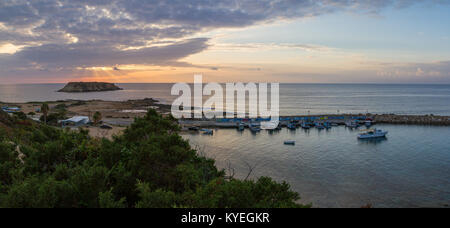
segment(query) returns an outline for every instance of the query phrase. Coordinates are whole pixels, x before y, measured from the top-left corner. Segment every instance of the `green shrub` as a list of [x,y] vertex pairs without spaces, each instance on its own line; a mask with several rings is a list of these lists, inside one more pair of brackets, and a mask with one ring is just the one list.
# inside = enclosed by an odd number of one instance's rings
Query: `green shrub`
[[[137,118],[133,124],[125,130],[123,135],[117,136],[112,140],[91,138],[86,130],[72,131],[59,129],[43,124],[33,123],[29,126],[14,124],[7,115],[0,113],[0,207],[40,207],[111,208],[134,207],[142,208],[193,207],[218,208],[235,207],[239,208],[258,207],[298,207],[303,206],[296,203],[299,198],[297,193],[291,191],[289,185],[285,183],[278,184],[269,178],[263,177],[256,181],[229,180],[224,178],[224,172],[217,169],[214,161],[200,156],[190,146],[188,142],[178,135],[179,127],[172,117],[165,118],[152,110],[143,118]],[[48,118],[49,123],[57,119],[50,114]],[[8,135],[1,132],[8,127]],[[22,155],[19,160],[18,147]]]

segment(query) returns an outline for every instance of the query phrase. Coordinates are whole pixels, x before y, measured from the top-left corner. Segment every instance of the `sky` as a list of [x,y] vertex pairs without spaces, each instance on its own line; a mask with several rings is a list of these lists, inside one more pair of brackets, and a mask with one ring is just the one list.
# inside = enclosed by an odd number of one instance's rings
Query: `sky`
[[99,81],[136,83],[143,82],[192,82],[194,74],[202,74],[205,81],[218,82],[342,83],[450,83],[450,0],[219,0],[31,0],[1,0],[0,5],[0,84],[47,83],[64,83],[70,81]]

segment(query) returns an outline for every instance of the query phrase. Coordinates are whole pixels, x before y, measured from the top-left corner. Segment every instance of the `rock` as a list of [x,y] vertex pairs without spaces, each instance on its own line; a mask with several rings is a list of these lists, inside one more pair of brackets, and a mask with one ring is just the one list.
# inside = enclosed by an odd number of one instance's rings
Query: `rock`
[[108,91],[123,90],[112,83],[98,82],[70,82],[62,89],[57,92],[61,92],[71,93],[88,92],[95,92]]

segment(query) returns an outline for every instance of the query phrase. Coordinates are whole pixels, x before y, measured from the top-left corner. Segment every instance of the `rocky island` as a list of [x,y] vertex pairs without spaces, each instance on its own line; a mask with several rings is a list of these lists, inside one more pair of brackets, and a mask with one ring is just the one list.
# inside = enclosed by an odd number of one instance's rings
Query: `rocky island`
[[70,82],[62,89],[57,92],[61,92],[71,93],[90,92],[97,92],[108,91],[123,90],[112,83],[100,82]]

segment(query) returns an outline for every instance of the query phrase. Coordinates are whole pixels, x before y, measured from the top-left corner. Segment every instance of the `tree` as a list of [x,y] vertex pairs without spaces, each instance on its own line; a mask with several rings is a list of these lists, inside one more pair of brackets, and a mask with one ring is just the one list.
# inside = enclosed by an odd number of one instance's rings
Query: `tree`
[[[93,208],[98,207],[109,208],[135,207],[142,208],[191,207],[204,208],[244,208],[301,207],[298,194],[291,191],[288,183],[278,183],[269,178],[262,177],[257,180],[240,180],[225,176],[225,172],[217,170],[214,160],[201,156],[179,134],[179,126],[173,118],[163,117],[154,110],[148,112],[145,117],[139,118],[120,135],[107,139],[93,139],[87,130],[80,129],[75,131],[52,127],[45,124],[33,123],[29,125],[18,124],[8,114],[0,112],[0,208],[30,207],[44,208],[48,207],[67,208]],[[17,159],[20,153],[24,155],[21,159]],[[53,113],[47,117],[49,122],[52,117]]]
[[47,103],[43,103],[41,107],[41,112],[43,113],[44,119],[44,123],[47,123],[47,116],[49,111],[49,107]]
[[94,125],[97,125],[102,119],[102,115],[101,113],[97,111],[93,116]]

